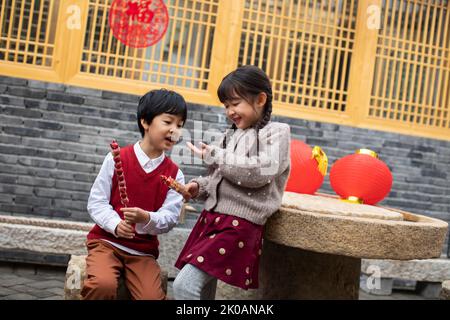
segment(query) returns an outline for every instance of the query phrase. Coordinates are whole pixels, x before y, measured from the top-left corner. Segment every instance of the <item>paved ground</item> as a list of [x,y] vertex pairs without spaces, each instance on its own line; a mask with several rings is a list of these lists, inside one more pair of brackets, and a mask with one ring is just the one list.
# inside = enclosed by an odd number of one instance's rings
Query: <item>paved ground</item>
[[[64,290],[65,268],[61,268],[10,264],[0,262],[0,300],[63,300],[64,296]],[[401,290],[396,290],[389,296],[377,296],[368,294],[360,290],[360,300],[424,300],[425,298],[411,291]],[[172,290],[172,282],[168,283],[168,295],[173,297]]]
[[64,293],[64,286],[65,270],[61,268],[49,268],[20,265],[20,266],[2,263],[0,266],[0,299],[13,300],[62,300]]

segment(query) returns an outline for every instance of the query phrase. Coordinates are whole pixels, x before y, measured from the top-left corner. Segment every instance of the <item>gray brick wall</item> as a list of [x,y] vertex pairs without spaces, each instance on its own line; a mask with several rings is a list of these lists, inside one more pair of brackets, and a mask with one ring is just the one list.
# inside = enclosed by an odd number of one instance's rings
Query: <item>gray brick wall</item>
[[[90,220],[85,208],[91,185],[108,150],[111,139],[116,138],[121,145],[131,144],[140,137],[136,124],[137,96],[36,81],[0,76],[0,121],[1,125],[0,142],[0,214],[42,216],[84,221]],[[394,181],[391,193],[381,204],[450,221],[450,141],[446,141],[423,138],[284,117],[273,117],[278,121],[290,123],[293,138],[304,140],[308,144],[321,146],[328,155],[331,164],[337,159],[346,155],[361,147],[367,147],[376,151],[392,170]],[[188,121],[186,127],[196,139],[194,120],[202,120],[203,129],[223,129],[227,127],[223,108],[190,104]],[[181,165],[187,179],[206,173],[201,164]],[[321,192],[332,193],[327,175]]]

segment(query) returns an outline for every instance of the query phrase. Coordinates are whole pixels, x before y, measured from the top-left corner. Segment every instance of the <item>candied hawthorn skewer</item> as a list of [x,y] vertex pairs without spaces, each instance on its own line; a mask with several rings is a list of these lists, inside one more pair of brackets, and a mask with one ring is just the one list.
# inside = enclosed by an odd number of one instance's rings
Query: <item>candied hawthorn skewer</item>
[[162,175],[160,177],[164,184],[165,184],[170,188],[181,194],[184,197],[190,198],[190,194],[186,188],[186,186],[180,183],[171,177],[169,175],[169,177]]
[[110,145],[113,158],[115,165],[115,171],[117,176],[120,196],[122,205],[125,207],[127,207],[129,200],[127,193],[125,178],[120,157],[120,147],[116,141],[114,139]]

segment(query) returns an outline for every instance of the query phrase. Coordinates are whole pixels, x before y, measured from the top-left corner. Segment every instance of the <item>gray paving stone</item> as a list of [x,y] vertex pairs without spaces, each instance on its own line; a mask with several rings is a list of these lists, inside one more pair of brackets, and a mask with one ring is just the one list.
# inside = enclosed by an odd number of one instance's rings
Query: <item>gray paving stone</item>
[[17,279],[22,277],[12,273],[6,273],[8,274],[0,274],[0,281],[3,281],[13,279]]
[[2,281],[1,286],[4,287],[9,287],[19,285],[30,282],[30,279],[26,278],[18,277],[16,278],[12,278]]
[[16,285],[8,288],[12,290],[13,290],[19,293],[27,293],[37,291],[36,289],[30,287],[25,284],[19,284],[21,285]]
[[38,289],[44,289],[58,287],[64,288],[64,281],[54,280],[47,280],[45,281],[39,281],[27,284],[30,286],[30,287]]
[[10,295],[3,298],[3,299],[8,300],[34,300],[38,299],[34,296],[26,293],[18,293],[16,294]]
[[36,275],[36,267],[32,266],[20,266],[19,268],[15,268],[14,273],[18,275],[25,276],[32,276]]
[[30,283],[39,282],[43,282],[53,280],[55,279],[55,277],[39,275],[35,275],[31,277],[29,275],[28,278],[30,279]]
[[1,298],[1,297],[11,295],[16,293],[18,292],[9,288],[0,287],[0,300]]
[[55,294],[46,290],[34,290],[29,292],[27,293],[31,295],[39,299],[42,299],[50,297],[55,296]]
[[38,300],[64,300],[62,296],[56,296],[55,295],[41,299]]
[[60,269],[56,270],[49,268],[38,268],[37,271],[37,275],[39,275],[45,277],[51,277],[57,279],[64,279],[65,277],[66,269]]
[[64,296],[64,288],[60,287],[54,287],[56,288],[52,288],[46,289],[46,291],[50,292],[57,295]]

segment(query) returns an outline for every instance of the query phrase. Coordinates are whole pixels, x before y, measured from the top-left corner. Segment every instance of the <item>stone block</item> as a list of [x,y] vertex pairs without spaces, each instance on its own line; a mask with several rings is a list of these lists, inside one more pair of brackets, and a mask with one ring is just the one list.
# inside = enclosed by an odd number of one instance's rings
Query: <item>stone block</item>
[[441,283],[437,282],[423,282],[421,281],[417,283],[416,287],[416,291],[423,297],[427,299],[438,299],[442,288]]
[[139,100],[139,96],[135,95],[120,93],[109,91],[103,91],[102,94],[102,98],[105,99],[117,100],[119,101],[137,103]]
[[0,76],[0,84],[13,85],[22,86],[26,86],[29,80],[25,79],[12,77],[6,76]]
[[429,282],[441,282],[450,279],[450,259],[434,259],[412,260],[401,261],[399,260],[388,260],[366,259],[362,259],[362,272],[366,272],[369,267],[377,267],[379,270],[382,278],[394,278],[411,280]]
[[[69,261],[65,279],[64,290],[64,296],[65,300],[81,300],[81,292],[82,288],[86,275],[86,255],[72,255],[70,261]],[[131,297],[129,291],[125,285],[125,281],[123,275],[119,279],[117,298],[119,300],[129,300]],[[161,269],[161,274],[162,288],[167,295],[167,288],[168,276],[167,271]]]
[[377,279],[373,278],[373,275],[361,274],[360,281],[360,289],[367,293],[382,296],[391,295],[393,287],[393,278],[379,278]]
[[67,103],[78,104],[80,105],[84,103],[84,98],[79,96],[70,94],[57,92],[51,92],[50,90],[47,94],[47,100],[52,101],[59,101]]
[[442,288],[440,294],[440,299],[445,300],[450,300],[450,280],[445,280],[447,281],[442,282]]
[[394,279],[393,284],[393,290],[411,291],[415,291],[416,287],[417,281],[412,280],[398,279]]

